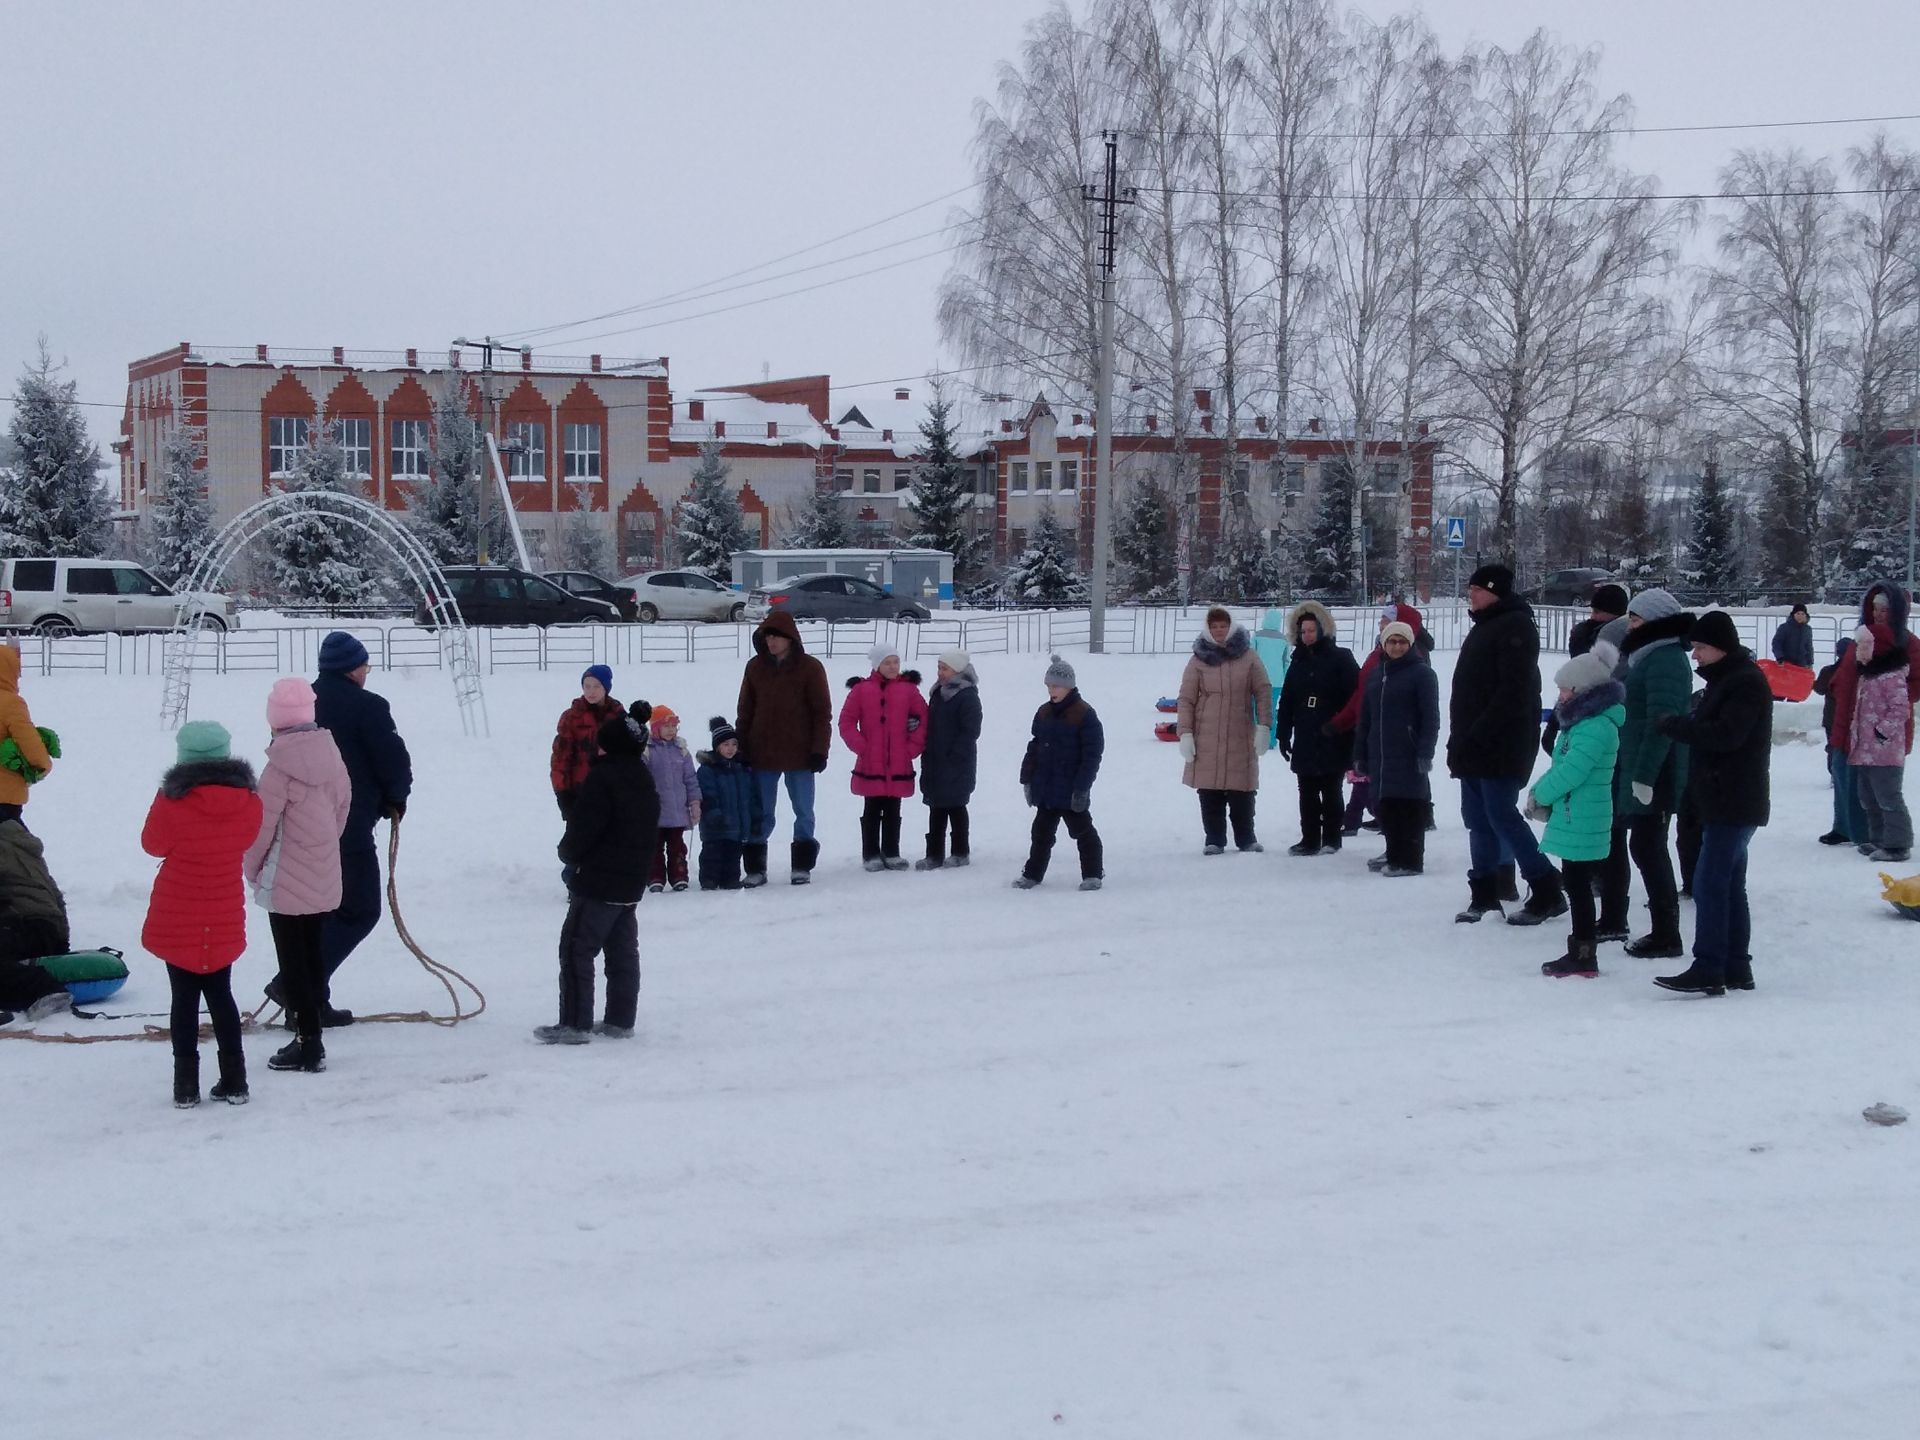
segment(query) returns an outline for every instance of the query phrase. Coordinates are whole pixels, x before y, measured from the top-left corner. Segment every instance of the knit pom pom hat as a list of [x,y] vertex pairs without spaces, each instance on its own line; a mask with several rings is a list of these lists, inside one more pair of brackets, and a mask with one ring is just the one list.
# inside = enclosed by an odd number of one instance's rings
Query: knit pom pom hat
[[1044,684],[1049,687],[1076,688],[1077,682],[1074,668],[1058,654],[1052,654],[1044,678]]
[[1611,680],[1619,658],[1619,651],[1610,642],[1599,641],[1585,654],[1570,660],[1557,671],[1554,678],[1557,687],[1577,693],[1594,688]]
[[737,731],[724,717],[717,716],[710,718],[708,723],[711,742],[716,749],[727,741],[738,739]]

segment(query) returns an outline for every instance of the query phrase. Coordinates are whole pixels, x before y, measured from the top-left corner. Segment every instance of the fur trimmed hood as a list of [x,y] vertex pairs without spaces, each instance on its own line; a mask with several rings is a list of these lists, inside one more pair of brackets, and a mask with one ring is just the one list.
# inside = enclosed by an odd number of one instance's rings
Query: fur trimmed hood
[[250,763],[243,759],[222,759],[191,761],[172,766],[163,775],[160,787],[161,793],[168,799],[181,800],[191,789],[208,785],[222,786],[250,791],[257,788],[256,778]]
[[1214,666],[1243,657],[1251,648],[1251,639],[1243,624],[1236,623],[1231,626],[1226,642],[1216,643],[1205,629],[1195,640],[1192,649],[1193,656],[1208,666]]
[[1626,701],[1625,685],[1616,680],[1610,680],[1578,693],[1555,707],[1555,717],[1563,733],[1582,721],[1596,717],[1615,707],[1624,708]]
[[[918,687],[922,682],[921,673],[916,670],[902,669],[896,680],[883,682],[889,684],[905,682]],[[849,676],[845,686],[850,690],[870,679],[875,678],[878,674],[877,670],[864,675]]]
[[1670,643],[1684,644],[1696,618],[1694,613],[1684,611],[1648,622],[1629,631],[1619,646],[1621,657],[1631,665],[1637,655],[1658,645]]
[[1333,643],[1337,638],[1337,629],[1333,617],[1327,608],[1319,602],[1310,600],[1299,603],[1289,614],[1286,623],[1286,632],[1290,643],[1300,645],[1299,629],[1302,619],[1313,618],[1318,623],[1321,639]]

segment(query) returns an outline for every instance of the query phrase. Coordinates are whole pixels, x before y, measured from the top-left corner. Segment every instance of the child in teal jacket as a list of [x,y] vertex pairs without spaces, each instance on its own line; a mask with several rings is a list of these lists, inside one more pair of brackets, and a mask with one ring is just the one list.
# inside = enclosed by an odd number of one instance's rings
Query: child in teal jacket
[[1611,677],[1619,655],[1612,643],[1600,642],[1588,653],[1569,661],[1555,675],[1560,697],[1554,713],[1560,729],[1550,769],[1531,788],[1530,813],[1547,821],[1541,849],[1562,859],[1565,886],[1572,918],[1572,933],[1566,955],[1541,967],[1546,976],[1597,976],[1595,893],[1613,838],[1614,776],[1625,712],[1625,687]]

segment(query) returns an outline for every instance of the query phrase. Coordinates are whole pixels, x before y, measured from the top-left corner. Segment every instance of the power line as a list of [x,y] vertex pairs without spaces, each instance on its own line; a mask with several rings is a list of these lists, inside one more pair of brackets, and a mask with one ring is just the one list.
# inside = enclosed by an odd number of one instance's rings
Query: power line
[[[1604,126],[1541,130],[1528,132],[1545,138],[1578,135],[1639,135],[1744,131],[1893,123],[1920,120],[1920,113],[1823,119],[1716,123],[1658,126]],[[1312,140],[1359,140],[1389,138],[1424,138],[1487,139],[1504,138],[1510,131],[1432,130],[1398,131],[1307,131],[1294,138]],[[1222,137],[1238,139],[1272,139],[1272,131],[1225,130],[1218,132]],[[1207,138],[1216,133],[1210,130],[1180,130],[1164,132],[1168,138]],[[1153,138],[1163,132],[1123,128],[1122,133],[1135,138]]]
[[[1887,187],[1801,189],[1748,192],[1705,192],[1589,194],[1553,193],[1528,196],[1529,201],[1620,202],[1730,201],[1781,198],[1821,198],[1875,196],[1920,193],[1920,186],[1893,186]],[[1216,192],[1212,187],[1143,185],[1136,187],[1141,194],[1215,195],[1222,192],[1229,198],[1252,199],[1289,198],[1301,203],[1326,202],[1354,203],[1403,199],[1405,195],[1381,194],[1302,193],[1279,190]],[[1436,201],[1467,202],[1474,197],[1455,192],[1426,197]]]

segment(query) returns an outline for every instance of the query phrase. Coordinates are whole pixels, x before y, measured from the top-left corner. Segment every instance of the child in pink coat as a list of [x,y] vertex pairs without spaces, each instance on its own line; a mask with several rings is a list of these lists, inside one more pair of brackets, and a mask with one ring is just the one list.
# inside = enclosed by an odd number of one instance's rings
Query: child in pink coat
[[1911,742],[1912,710],[1908,687],[1910,661],[1906,647],[1898,641],[1889,624],[1879,623],[1856,630],[1854,657],[1858,670],[1847,759],[1854,776],[1867,824],[1868,842],[1858,847],[1879,862],[1906,862],[1910,857],[1913,839],[1911,819],[1904,797],[1904,764]]
[[928,709],[918,689],[920,677],[916,672],[902,672],[898,654],[883,643],[870,651],[871,672],[866,678],[849,680],[850,690],[839,717],[839,734],[854,756],[851,789],[866,801],[861,820],[863,864],[868,871],[909,869],[911,864],[899,854],[901,801],[915,793],[914,763],[926,746]]
[[338,841],[346,826],[352,798],[351,780],[331,733],[315,724],[315,692],[306,680],[290,677],[275,682],[267,701],[267,715],[272,737],[258,788],[265,813],[258,837],[244,859],[243,873],[266,910],[280,965],[280,984],[297,1037],[268,1060],[269,1069],[318,1073],[326,1068],[321,1026],[328,973],[320,945],[322,922],[341,902],[343,881]]

